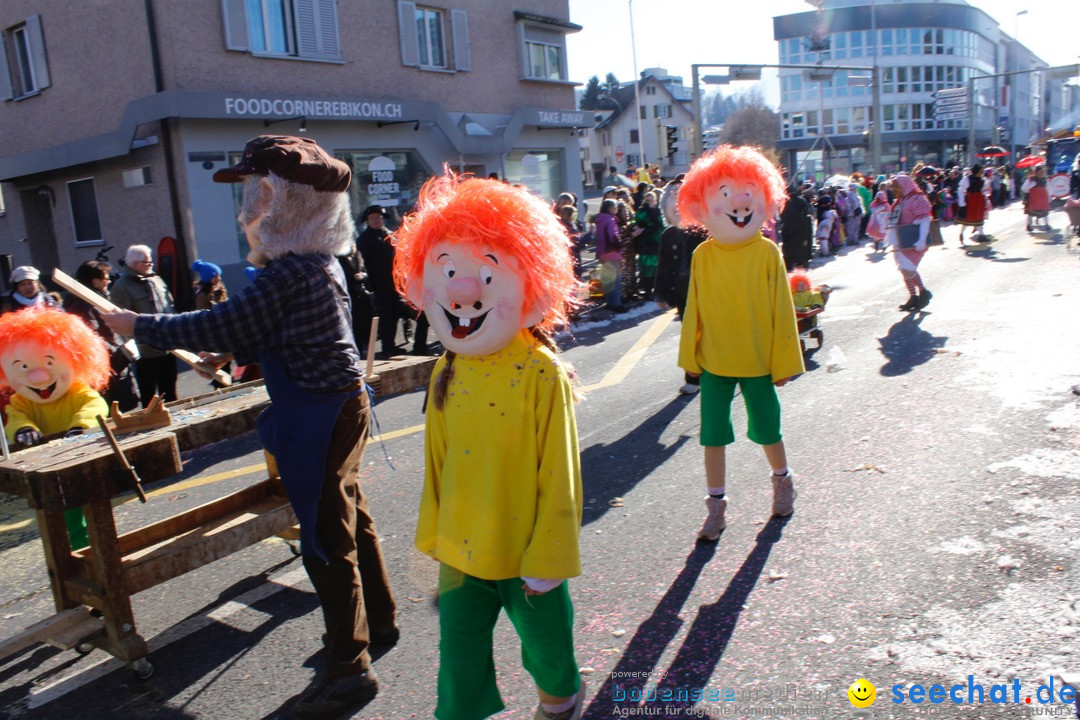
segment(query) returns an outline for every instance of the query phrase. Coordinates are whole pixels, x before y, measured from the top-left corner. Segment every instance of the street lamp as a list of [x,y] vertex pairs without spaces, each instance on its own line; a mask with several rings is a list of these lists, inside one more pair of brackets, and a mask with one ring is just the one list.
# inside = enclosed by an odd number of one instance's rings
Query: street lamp
[[1014,39],[1019,43],[1018,32],[1018,28],[1019,20],[1020,16],[1028,14],[1028,10],[1025,9],[1017,12],[1015,17],[1014,30]]
[[644,166],[646,162],[645,141],[642,122],[642,107],[640,97],[640,79],[638,76],[638,71],[636,55],[636,47],[632,6],[634,0],[628,0],[628,6],[630,22],[630,32],[632,49],[634,73],[635,101],[637,108],[637,117],[638,135],[640,156],[639,161],[639,166]]

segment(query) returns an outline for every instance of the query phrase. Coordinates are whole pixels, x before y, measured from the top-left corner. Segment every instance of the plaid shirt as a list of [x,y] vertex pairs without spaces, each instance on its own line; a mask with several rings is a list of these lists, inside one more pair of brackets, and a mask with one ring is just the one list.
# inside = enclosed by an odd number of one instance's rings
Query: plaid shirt
[[351,331],[351,311],[343,274],[336,259],[326,255],[299,255],[289,254],[271,262],[258,274],[252,286],[210,309],[174,315],[142,315],[136,320],[135,335],[137,340],[158,348],[182,348],[197,351],[232,352],[239,364],[256,361],[258,352],[273,352],[278,356],[288,377],[306,390],[323,392],[341,389],[362,378],[360,355]]

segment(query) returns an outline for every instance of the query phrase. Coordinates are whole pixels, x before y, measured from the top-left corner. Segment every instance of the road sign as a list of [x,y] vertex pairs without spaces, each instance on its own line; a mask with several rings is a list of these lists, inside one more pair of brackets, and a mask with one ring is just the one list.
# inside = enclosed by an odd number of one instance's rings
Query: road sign
[[934,113],[934,120],[954,120],[967,119],[969,114],[965,111],[958,111],[956,112],[952,112]]
[[967,96],[967,87],[962,86],[960,87],[948,88],[936,91],[932,93],[932,96],[936,98],[943,98],[950,97]]
[[968,98],[965,96],[958,96],[954,97],[939,98],[934,100],[934,109],[948,107],[958,107],[965,106],[968,102]]
[[1059,173],[1050,177],[1047,182],[1047,188],[1050,195],[1054,198],[1062,198],[1070,195],[1070,176],[1064,173]]

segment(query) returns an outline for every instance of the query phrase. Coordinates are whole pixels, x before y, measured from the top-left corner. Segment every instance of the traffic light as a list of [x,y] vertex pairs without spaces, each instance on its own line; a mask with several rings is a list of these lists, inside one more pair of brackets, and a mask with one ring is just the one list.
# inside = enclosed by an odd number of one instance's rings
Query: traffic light
[[678,149],[677,147],[678,135],[678,128],[673,125],[665,125],[666,137],[667,153],[668,157],[674,156]]

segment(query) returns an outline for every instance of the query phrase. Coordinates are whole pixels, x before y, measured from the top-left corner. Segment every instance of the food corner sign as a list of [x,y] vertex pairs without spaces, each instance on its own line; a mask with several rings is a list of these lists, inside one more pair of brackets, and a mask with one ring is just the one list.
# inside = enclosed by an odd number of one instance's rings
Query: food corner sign
[[224,98],[226,117],[297,116],[305,116],[309,119],[316,118],[340,118],[364,120],[395,120],[404,118],[405,108],[403,103],[365,100],[315,100],[296,98],[266,97],[243,97],[229,96]]

